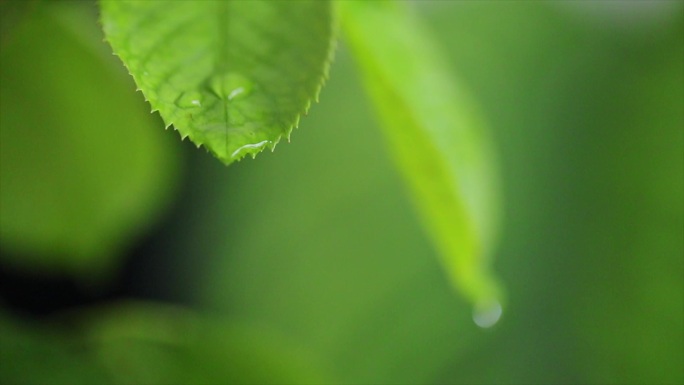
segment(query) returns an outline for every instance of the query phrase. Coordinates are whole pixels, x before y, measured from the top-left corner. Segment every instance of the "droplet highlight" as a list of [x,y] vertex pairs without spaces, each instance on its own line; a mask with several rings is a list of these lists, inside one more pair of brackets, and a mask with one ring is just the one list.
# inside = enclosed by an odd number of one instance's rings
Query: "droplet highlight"
[[269,140],[265,140],[260,142],[251,144],[247,144],[240,147],[235,150],[231,155],[232,158],[235,158],[239,156],[244,152],[251,154],[253,159],[255,157],[257,152],[261,151],[266,145],[273,143],[273,142]]
[[201,93],[197,92],[185,92],[179,96],[175,103],[178,107],[186,109],[191,108],[197,108],[202,106],[203,97]]
[[493,326],[498,322],[501,317],[502,313],[502,308],[501,304],[497,301],[487,301],[476,305],[473,312],[473,320],[476,325],[482,328],[489,328]]
[[251,92],[253,88],[253,84],[247,77],[235,72],[230,72],[221,74],[212,77],[209,82],[209,88],[215,95],[222,99],[232,101],[247,97]]
[[228,94],[228,99],[231,100],[244,93],[245,89],[243,87],[239,87],[230,92],[229,96]]

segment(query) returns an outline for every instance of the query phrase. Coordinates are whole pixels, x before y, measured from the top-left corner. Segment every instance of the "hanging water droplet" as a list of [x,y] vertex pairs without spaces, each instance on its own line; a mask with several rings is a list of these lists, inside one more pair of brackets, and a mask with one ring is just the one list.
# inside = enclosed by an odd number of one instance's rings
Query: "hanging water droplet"
[[201,92],[190,91],[192,92],[186,92],[182,94],[178,98],[175,103],[178,107],[183,108],[194,108],[201,107],[203,99]]
[[221,74],[212,77],[209,82],[209,87],[212,92],[222,99],[229,100],[235,100],[243,98],[247,96],[251,93],[253,87],[253,83],[243,75],[235,72],[230,72]]
[[499,320],[502,314],[502,309],[501,305],[498,301],[494,300],[492,301],[487,301],[479,303],[475,307],[473,313],[473,320],[478,327],[485,328],[489,328],[495,325]]

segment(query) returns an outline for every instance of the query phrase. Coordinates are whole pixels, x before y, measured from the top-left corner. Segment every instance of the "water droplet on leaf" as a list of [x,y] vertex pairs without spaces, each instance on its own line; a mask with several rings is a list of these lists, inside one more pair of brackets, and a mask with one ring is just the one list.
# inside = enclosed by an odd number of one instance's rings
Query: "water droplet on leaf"
[[175,103],[178,107],[186,109],[189,108],[195,108],[200,107],[203,100],[202,94],[198,92],[185,92],[177,99]]
[[249,95],[253,87],[253,83],[243,75],[233,72],[226,73],[220,74],[212,77],[209,82],[209,87],[213,93],[222,99],[231,101],[240,99]]
[[243,145],[234,151],[231,155],[232,158],[235,158],[239,156],[243,153],[247,153],[251,154],[254,159],[256,154],[262,150],[266,145],[274,143],[269,140],[264,140],[264,141],[256,143]]

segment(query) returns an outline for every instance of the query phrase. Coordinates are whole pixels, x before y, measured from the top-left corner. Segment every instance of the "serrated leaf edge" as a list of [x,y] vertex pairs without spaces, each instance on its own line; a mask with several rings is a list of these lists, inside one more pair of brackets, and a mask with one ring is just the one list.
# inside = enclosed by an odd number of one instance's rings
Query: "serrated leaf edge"
[[[195,140],[190,133],[184,134],[178,130],[173,122],[167,120],[159,113],[159,109],[153,107],[151,102],[147,98],[141,88],[137,86],[139,83],[135,76],[130,70],[127,64],[115,51],[111,53],[118,58],[124,66],[129,75],[133,78],[136,86],[135,92],[141,92],[145,102],[149,104],[151,108],[150,113],[158,113],[165,125],[165,130],[173,126],[173,129],[178,132],[182,142],[189,137],[192,143],[196,145],[197,149],[204,147],[207,152],[211,153],[218,159],[227,166],[236,161],[239,162],[248,155],[252,155],[252,160],[268,146],[272,153],[284,135],[287,139],[288,143],[291,142],[291,135],[295,128],[299,127],[300,119],[307,116],[313,102],[319,103],[320,93],[330,77],[330,69],[334,61],[338,45],[340,30],[340,16],[336,7],[331,0],[329,9],[331,13],[331,32],[330,43],[326,57],[323,65],[321,78],[314,92],[314,96],[308,100],[305,106],[300,112],[296,114],[293,121],[286,130],[284,134],[280,134],[275,140],[269,142],[267,146],[254,147],[256,151],[248,151],[238,155],[238,157],[231,155],[230,159],[225,160],[204,143],[200,140]],[[102,15],[97,19],[101,29],[103,29]],[[104,34],[103,42],[113,47]],[[249,144],[245,146],[251,146],[256,144]]]

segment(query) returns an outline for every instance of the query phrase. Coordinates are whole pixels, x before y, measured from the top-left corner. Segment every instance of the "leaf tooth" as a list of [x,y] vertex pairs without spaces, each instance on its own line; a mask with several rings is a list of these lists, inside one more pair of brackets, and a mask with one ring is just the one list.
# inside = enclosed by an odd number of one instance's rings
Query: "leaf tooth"
[[[180,133],[179,128],[189,135],[180,134],[183,141],[187,136],[198,148],[204,145],[206,149],[227,164],[246,156],[249,151],[233,158],[218,144],[197,132],[195,125],[200,121],[197,117],[207,118],[211,122],[221,120],[220,115],[208,110],[203,100],[200,104],[200,98],[195,98],[192,93],[204,94],[205,90],[199,90],[195,87],[183,88],[179,94],[184,96],[181,104],[187,104],[187,108],[192,108],[192,115],[185,112],[169,113],[177,108],[185,109],[185,106],[168,106],[161,102],[158,93],[160,85],[147,79],[146,66],[142,66],[135,53],[142,47],[132,37],[136,31],[131,31],[129,23],[119,23],[117,32],[107,34],[107,41],[112,40],[112,47],[121,55],[113,54],[121,58],[128,72],[139,86],[136,91],[142,91],[145,102],[153,104],[151,113],[158,112],[162,115],[171,115],[174,119],[174,129]],[[319,94],[329,75],[329,70],[337,48],[337,36],[339,29],[339,20],[331,3],[320,1],[311,11],[311,16],[323,16],[325,12],[325,39],[315,39],[316,50],[310,53],[316,60],[311,76],[312,83],[307,82],[306,93],[293,92],[297,102],[282,111],[273,111],[275,120],[264,119],[262,123],[280,126],[275,140],[268,144],[273,152],[276,144],[285,135],[290,143],[292,130],[298,128],[302,116],[308,116],[308,112],[313,102],[319,102]],[[235,73],[216,70],[205,74],[209,80],[211,90],[221,99],[231,100],[243,92],[240,98],[247,96],[252,88],[258,89],[261,80],[257,72]],[[124,19],[127,13],[134,12],[136,8],[146,8],[146,2],[132,2],[130,6],[118,6],[115,0],[102,0],[110,5],[110,9],[103,9],[101,20],[105,20],[109,23],[118,23]],[[305,43],[293,45],[291,55],[300,55],[309,46]],[[221,52],[221,60],[233,60],[233,52]],[[171,2],[168,8],[181,8],[185,2]],[[261,101],[255,98],[238,103],[255,103],[260,106]],[[267,61],[264,65],[276,67],[279,63]],[[196,143],[196,134],[208,143]],[[275,123],[282,118],[287,123],[283,125]],[[218,39],[229,39],[233,36],[219,36]],[[258,39],[268,39],[269,37],[259,35]],[[285,81],[282,85],[290,87],[289,81]],[[274,97],[277,101],[281,96],[278,92]],[[235,12],[242,12],[241,7],[236,7]],[[178,60],[184,60],[180,50]],[[230,135],[226,132],[226,142]],[[265,147],[253,152],[261,152]],[[222,22],[221,17],[215,21]],[[160,112],[157,105],[164,111]],[[281,27],[276,25],[276,31]],[[219,155],[213,149],[218,149]],[[186,69],[182,65],[179,69]],[[173,124],[169,123],[166,129]],[[239,89],[241,93],[235,93]]]
[[326,84],[330,77],[330,70],[331,66],[335,59],[336,53],[339,46],[339,41],[338,37],[340,28],[339,24],[339,20],[337,16],[334,16],[332,28],[333,32],[331,40],[331,46],[329,49],[327,57],[323,67],[323,74],[320,83],[314,93],[314,101],[319,104],[320,100],[320,95],[321,91]]
[[294,130],[295,127],[294,124],[292,124],[286,129],[285,133],[285,137],[287,138],[288,143],[292,142],[291,141],[291,135]]
[[[291,141],[291,136],[292,132],[295,128],[299,128],[300,119],[302,115],[307,116],[313,102],[318,103],[320,102],[320,94],[322,89],[330,78],[330,68],[335,58],[336,52],[338,48],[339,21],[336,15],[333,19],[331,45],[327,53],[327,56],[323,64],[321,80],[314,91],[313,99],[308,99],[304,107],[296,117],[294,122],[286,131],[285,136],[289,144]],[[281,139],[279,137],[275,143]]]

